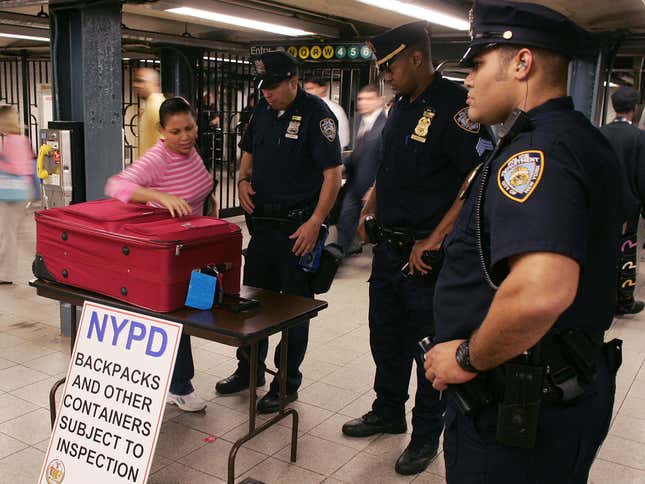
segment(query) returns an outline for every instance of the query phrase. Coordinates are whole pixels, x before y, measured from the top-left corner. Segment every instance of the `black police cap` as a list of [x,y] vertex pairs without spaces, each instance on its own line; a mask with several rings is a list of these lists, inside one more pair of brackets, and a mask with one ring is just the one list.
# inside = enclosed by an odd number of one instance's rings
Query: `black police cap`
[[390,60],[408,47],[429,42],[427,30],[427,22],[423,21],[419,21],[399,26],[372,38],[370,45],[376,58],[376,64],[380,65]]
[[624,86],[617,89],[611,97],[614,110],[618,113],[626,113],[634,110],[639,101],[639,92],[632,87]]
[[558,12],[547,7],[532,3],[524,3],[501,0],[477,0],[470,12],[470,30],[471,42],[468,50],[461,61],[461,65],[470,66],[474,58],[485,49],[499,45],[512,45],[545,48],[565,55],[570,58],[580,55],[589,39],[588,33],[571,20]]
[[273,51],[263,53],[254,61],[256,72],[255,80],[260,81],[259,87],[266,89],[274,86],[284,80],[292,77],[298,75],[298,69],[299,61],[288,53],[283,51]]

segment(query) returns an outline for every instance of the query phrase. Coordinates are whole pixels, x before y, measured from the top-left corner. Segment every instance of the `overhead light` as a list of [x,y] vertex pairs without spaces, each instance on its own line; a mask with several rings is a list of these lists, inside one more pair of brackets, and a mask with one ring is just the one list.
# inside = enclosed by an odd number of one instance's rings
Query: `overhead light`
[[32,40],[36,41],[49,42],[49,38],[45,37],[41,37],[26,35],[15,34],[5,33],[0,33],[0,37],[12,38],[16,39],[27,40]]
[[295,37],[302,36],[313,35],[313,32],[309,32],[303,30],[285,26],[246,18],[223,14],[205,10],[198,9],[190,7],[181,7],[168,9],[167,8],[166,12],[203,19],[209,20],[221,23],[233,25],[246,28]]
[[205,56],[204,55],[203,60],[214,61],[228,63],[249,64],[251,63],[247,60],[239,59],[233,59],[231,58],[229,59],[217,57],[209,57]]
[[431,8],[421,7],[414,4],[404,2],[397,0],[358,0],[359,2],[388,10],[404,15],[425,20],[431,23],[440,25],[458,30],[467,31],[470,27],[469,22],[461,18],[452,15],[446,14]]

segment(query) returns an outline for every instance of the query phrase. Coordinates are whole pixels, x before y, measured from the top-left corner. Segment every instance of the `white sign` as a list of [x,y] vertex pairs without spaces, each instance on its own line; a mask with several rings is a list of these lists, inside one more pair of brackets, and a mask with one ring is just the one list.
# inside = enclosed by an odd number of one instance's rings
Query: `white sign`
[[180,324],[90,302],[86,302],[83,308],[79,329],[57,417],[39,480],[39,484],[88,484],[145,483],[148,477],[164,412],[166,395],[174,366],[182,329]]

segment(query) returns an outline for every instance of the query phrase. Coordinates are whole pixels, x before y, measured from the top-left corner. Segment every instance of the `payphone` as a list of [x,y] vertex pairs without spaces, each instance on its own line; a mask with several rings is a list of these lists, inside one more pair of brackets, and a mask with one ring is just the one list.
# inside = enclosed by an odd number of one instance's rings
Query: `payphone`
[[63,206],[86,201],[85,190],[84,142],[83,137],[82,122],[49,122],[48,129],[40,129],[40,144],[37,167],[38,176],[42,181],[41,188],[42,202],[45,209]]

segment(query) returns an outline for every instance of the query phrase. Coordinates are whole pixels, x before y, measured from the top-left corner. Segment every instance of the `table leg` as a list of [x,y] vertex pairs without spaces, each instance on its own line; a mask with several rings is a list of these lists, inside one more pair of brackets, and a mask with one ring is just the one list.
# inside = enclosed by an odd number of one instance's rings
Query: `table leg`
[[50,417],[52,430],[54,426],[56,418],[56,392],[60,386],[64,384],[67,378],[64,378],[56,382],[55,382],[50,391],[49,397]]
[[288,416],[292,416],[293,420],[292,433],[291,456],[291,461],[295,463],[296,457],[298,421],[298,414],[296,410],[292,408],[288,408],[282,413],[277,415],[258,427],[253,431],[237,440],[233,445],[229,453],[228,462],[228,471],[227,484],[234,484],[235,480],[235,460],[237,452],[242,445]]
[[288,416],[292,416],[292,427],[290,460],[296,463],[297,453],[297,444],[299,421],[299,417],[297,411],[292,408],[285,409],[287,369],[288,345],[288,330],[282,332],[281,348],[280,367],[277,373],[279,381],[280,408],[278,414],[263,424],[256,428],[255,424],[256,416],[256,404],[257,394],[256,390],[258,365],[258,344],[257,342],[250,345],[250,353],[249,364],[251,373],[249,378],[250,382],[249,391],[250,395],[249,410],[249,433],[236,441],[233,445],[229,453],[228,464],[228,471],[227,484],[234,484],[235,480],[235,461],[238,450],[245,443]]
[[255,431],[256,418],[257,385],[258,361],[258,342],[255,342],[250,345],[250,351],[249,366],[250,370],[249,381],[249,434]]
[[76,306],[77,305],[71,305],[70,310],[71,319],[70,322],[70,354],[73,353],[77,334]]
[[286,396],[287,365],[288,347],[288,330],[284,330],[281,335],[280,350],[281,348],[280,361],[280,366],[278,370],[279,384],[279,412],[280,414],[284,413],[284,408]]
[[[49,399],[51,426],[53,430],[57,414],[56,401],[56,392],[60,386],[64,384],[67,378],[63,378],[55,383],[50,390]],[[72,354],[74,349],[77,333],[76,309],[76,305],[70,305],[70,354]]]

